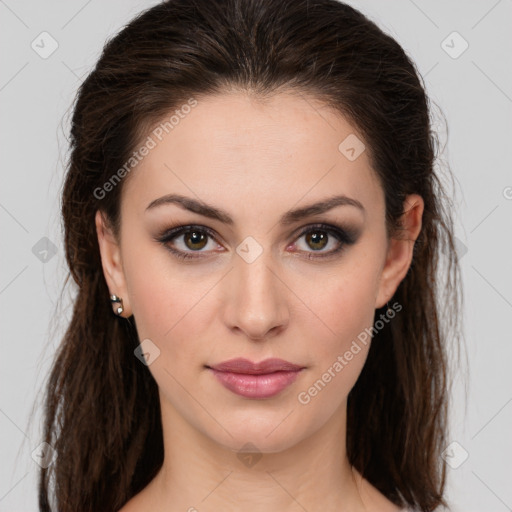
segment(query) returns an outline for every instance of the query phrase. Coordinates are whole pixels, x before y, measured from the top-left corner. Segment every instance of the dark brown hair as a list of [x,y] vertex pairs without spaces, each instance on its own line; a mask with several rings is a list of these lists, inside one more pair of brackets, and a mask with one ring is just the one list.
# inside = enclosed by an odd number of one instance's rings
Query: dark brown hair
[[[334,0],[168,0],[140,14],[107,43],[96,66],[79,88],[72,117],[69,159],[62,197],[66,259],[77,290],[72,318],[57,353],[45,392],[44,440],[58,452],[54,463],[40,472],[39,499],[40,511],[80,512],[116,511],[148,484],[163,463],[163,441],[157,385],[147,368],[133,354],[139,342],[134,320],[114,316],[102,270],[94,219],[97,210],[102,210],[118,234],[121,191],[125,178],[100,199],[95,192],[127,161],[151,128],[187,100],[236,88],[263,98],[285,88],[322,100],[346,117],[363,137],[385,195],[387,234],[398,237],[405,196],[417,192],[425,203],[421,233],[415,243],[412,264],[392,299],[404,306],[401,312],[374,336],[365,366],[348,399],[347,448],[350,464],[394,503],[427,512],[446,504],[444,496],[446,469],[441,453],[446,444],[449,385],[446,344],[450,327],[456,326],[460,305],[458,269],[451,214],[445,203],[446,194],[434,167],[439,142],[431,127],[430,103],[415,66],[399,44],[354,8]],[[447,265],[439,288],[442,256]]]

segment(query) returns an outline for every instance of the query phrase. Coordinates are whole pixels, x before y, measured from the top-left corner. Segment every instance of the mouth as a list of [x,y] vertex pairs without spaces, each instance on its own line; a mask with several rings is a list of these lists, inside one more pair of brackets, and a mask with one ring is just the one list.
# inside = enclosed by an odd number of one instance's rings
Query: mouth
[[268,359],[255,364],[247,359],[237,358],[212,366],[205,366],[225,388],[238,395],[246,398],[257,399],[271,398],[281,392],[295,381],[304,367],[279,359]]

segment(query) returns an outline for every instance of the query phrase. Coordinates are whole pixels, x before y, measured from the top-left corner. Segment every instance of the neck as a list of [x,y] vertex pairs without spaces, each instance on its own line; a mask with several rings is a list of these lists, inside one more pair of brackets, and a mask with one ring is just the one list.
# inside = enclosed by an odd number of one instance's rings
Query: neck
[[286,511],[311,510],[332,510],[357,512],[365,510],[361,496],[361,476],[351,468],[346,455],[346,401],[340,408],[317,432],[287,449],[270,453],[242,453],[226,448],[190,425],[165,398],[161,397],[164,444],[164,461],[161,470],[148,487],[153,497],[154,510],[201,512],[219,510],[229,510],[226,505],[236,505],[236,509],[250,512],[275,510]]

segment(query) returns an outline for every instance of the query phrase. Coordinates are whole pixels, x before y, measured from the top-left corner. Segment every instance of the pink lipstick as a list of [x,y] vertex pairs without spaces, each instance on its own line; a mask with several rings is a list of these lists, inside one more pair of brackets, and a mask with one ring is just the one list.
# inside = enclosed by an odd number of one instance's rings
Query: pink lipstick
[[291,363],[283,360],[274,358],[255,363],[243,358],[237,358],[208,367],[221,384],[231,391],[239,395],[247,398],[260,399],[269,398],[278,394],[295,381],[303,367]]

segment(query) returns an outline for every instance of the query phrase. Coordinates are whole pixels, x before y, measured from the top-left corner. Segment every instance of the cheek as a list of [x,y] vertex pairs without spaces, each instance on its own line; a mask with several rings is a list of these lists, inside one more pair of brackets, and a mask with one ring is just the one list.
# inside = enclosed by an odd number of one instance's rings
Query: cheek
[[304,387],[300,390],[306,394],[299,402],[303,404],[310,399],[316,410],[332,411],[333,404],[339,404],[344,401],[357,380],[364,366],[371,342],[371,332],[369,328],[373,325],[377,275],[375,268],[370,262],[361,259],[360,264],[351,268],[350,272],[329,276],[325,281],[328,285],[311,298],[310,307],[322,321],[316,321],[317,332],[309,335],[315,347],[311,357],[313,363]]
[[312,308],[322,320],[326,327],[325,332],[330,334],[327,338],[331,341],[323,345],[329,353],[348,350],[352,342],[359,334],[372,325],[375,311],[375,299],[377,292],[377,272],[375,266],[369,261],[362,260],[359,264],[351,268],[350,272],[341,272],[326,279],[327,285],[322,292],[317,294]]
[[207,279],[187,277],[187,270],[180,269],[170,260],[171,256],[153,247],[152,249],[128,252],[129,256],[124,262],[128,291],[140,341],[150,339],[160,350],[160,359],[159,363],[170,369],[190,368],[197,366],[202,368],[203,360],[198,357],[196,340],[204,339],[204,331],[211,323],[211,298],[207,293],[214,283]]

